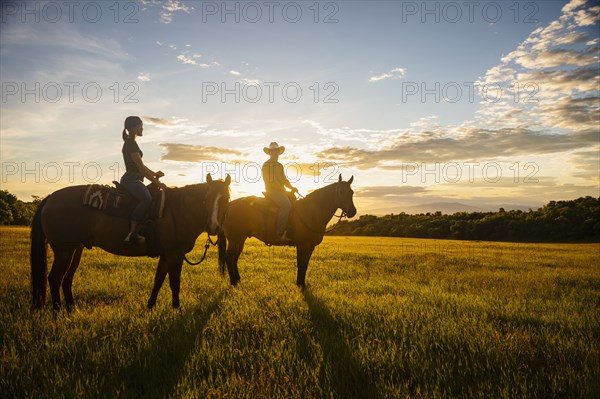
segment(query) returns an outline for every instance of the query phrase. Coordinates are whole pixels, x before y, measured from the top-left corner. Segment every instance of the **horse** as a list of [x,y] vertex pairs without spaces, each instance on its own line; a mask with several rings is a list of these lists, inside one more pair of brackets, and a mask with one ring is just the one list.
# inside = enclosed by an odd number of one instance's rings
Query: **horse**
[[[69,311],[75,306],[72,290],[73,277],[79,265],[84,248],[99,247],[112,254],[130,257],[147,256],[146,242],[135,246],[122,241],[129,231],[130,223],[128,219],[115,217],[83,204],[82,199],[88,186],[80,185],[63,188],[51,194],[40,203],[33,218],[31,233],[31,273],[33,308],[42,308],[46,298],[46,275],[49,283],[54,311],[61,309],[60,286]],[[168,273],[172,297],[172,308],[179,308],[180,275],[185,254],[193,249],[198,236],[204,231],[213,236],[218,233],[229,203],[231,178],[228,174],[225,180],[214,180],[209,173],[205,183],[165,189],[165,206],[163,216],[155,221],[155,229],[160,250],[154,285],[147,305],[151,310],[155,305],[159,291]],[[47,243],[55,255],[51,270],[47,277]]]
[[[265,222],[269,212],[270,200],[253,196],[240,198],[231,202],[218,237],[219,264],[222,275],[227,267],[230,283],[235,286],[241,281],[238,269],[238,260],[243,250],[245,240],[250,237],[255,237],[269,245],[282,245],[295,246],[297,255],[297,275],[296,284],[304,289],[308,264],[315,247],[322,242],[327,224],[334,215],[338,208],[342,209],[343,213],[350,218],[355,216],[357,211],[353,202],[353,191],[350,187],[353,181],[353,176],[347,181],[343,181],[341,173],[337,182],[316,190],[302,199],[295,201],[288,220],[288,230],[293,234],[293,238],[290,242],[280,243],[273,241],[274,233],[274,225]],[[275,214],[271,213],[271,219],[275,220]]]

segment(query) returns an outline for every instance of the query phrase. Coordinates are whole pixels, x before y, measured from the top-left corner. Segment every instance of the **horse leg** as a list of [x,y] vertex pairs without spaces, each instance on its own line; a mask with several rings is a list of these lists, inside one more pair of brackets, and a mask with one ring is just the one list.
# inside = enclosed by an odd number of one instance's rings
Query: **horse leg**
[[238,268],[238,261],[241,254],[243,250],[244,245],[244,241],[242,241],[238,247],[234,256],[233,271],[234,269],[234,276],[236,280],[236,284],[240,282],[242,280],[241,279]]
[[174,309],[180,308],[180,301],[179,297],[180,289],[180,278],[182,269],[183,261],[183,257],[179,256],[169,262],[168,272],[169,276],[169,282],[172,293],[172,305]]
[[161,288],[167,274],[168,268],[168,263],[164,256],[161,256],[159,260],[155,276],[153,289],[149,298],[147,306],[150,310],[155,306],[157,298],[160,288]]
[[229,245],[226,252],[226,262],[230,280],[231,285],[237,285],[241,280],[238,269],[238,260],[242,252],[245,240],[229,240]]
[[75,304],[72,292],[72,284],[75,273],[80,263],[81,258],[83,250],[83,246],[79,246],[75,251],[69,268],[66,274],[63,279],[62,286],[63,293],[68,311],[74,310]]
[[305,279],[309,261],[315,247],[311,245],[297,245],[297,280],[296,284],[304,289],[305,286]]
[[71,264],[74,252],[78,248],[70,246],[66,247],[52,246],[54,254],[54,259],[52,267],[48,277],[51,293],[53,306],[54,310],[59,310],[61,306],[60,293],[60,288],[64,278]]

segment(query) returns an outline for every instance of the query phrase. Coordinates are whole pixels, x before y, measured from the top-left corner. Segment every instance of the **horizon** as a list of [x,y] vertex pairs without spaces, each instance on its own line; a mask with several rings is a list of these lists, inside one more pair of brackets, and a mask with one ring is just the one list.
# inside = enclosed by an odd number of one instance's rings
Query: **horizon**
[[340,173],[346,181],[354,175],[355,205],[362,216],[371,210],[408,208],[434,203],[458,203],[480,208],[519,206],[541,207],[548,202],[600,195],[600,36],[600,5],[593,1],[479,2],[470,6],[457,2],[368,1],[338,2],[209,2],[140,0],[117,3],[87,2],[3,2],[0,29],[0,65],[2,89],[0,128],[1,188],[26,201],[74,184],[109,184],[123,173],[121,130],[126,115],[140,115],[144,121],[144,136],[138,139],[148,167],[165,172],[163,182],[172,187],[202,182],[209,171],[216,178],[232,175],[232,198],[261,194],[264,188],[256,169],[267,159],[261,150],[273,140],[287,148],[280,158],[291,181],[304,194],[337,180]]

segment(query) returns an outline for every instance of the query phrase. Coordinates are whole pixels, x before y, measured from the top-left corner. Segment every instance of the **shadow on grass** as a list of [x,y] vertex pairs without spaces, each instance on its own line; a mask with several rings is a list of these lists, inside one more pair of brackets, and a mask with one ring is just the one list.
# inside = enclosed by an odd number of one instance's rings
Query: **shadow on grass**
[[[227,291],[224,291],[215,296],[207,305],[174,312],[173,319],[166,321],[161,318],[149,322],[147,334],[149,341],[133,360],[119,370],[112,370],[112,376],[106,380],[105,387],[101,393],[107,397],[128,397],[163,398],[171,396],[184,371],[185,365],[195,348],[199,348],[202,331],[213,313],[217,311]],[[116,387],[121,387],[122,392],[115,392]]]
[[320,374],[320,381],[321,387],[325,392],[330,388],[335,398],[377,398],[381,397],[364,367],[357,362],[339,329],[338,324],[322,301],[315,297],[309,288],[304,288],[303,293],[304,298],[308,305],[311,321],[317,333],[318,339],[324,355],[324,365]]

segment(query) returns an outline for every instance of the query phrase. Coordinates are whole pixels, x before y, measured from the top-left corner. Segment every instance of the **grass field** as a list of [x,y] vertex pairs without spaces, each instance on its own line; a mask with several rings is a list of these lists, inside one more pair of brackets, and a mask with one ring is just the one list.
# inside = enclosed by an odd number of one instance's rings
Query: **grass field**
[[[169,284],[164,285],[154,312],[144,308],[151,289],[156,261],[148,258],[118,258],[97,249],[86,250],[73,286],[78,308],[75,312],[54,314],[48,305],[44,311],[30,312],[28,228],[0,227],[0,398],[112,397],[310,398],[497,397],[515,398],[600,397],[600,246],[596,244],[521,244],[354,237],[327,237],[309,264],[306,291],[295,287],[295,250],[269,247],[251,240],[240,262],[241,285],[234,289],[217,273],[216,250],[212,248],[206,263],[196,267],[184,265],[180,311],[172,311]],[[191,257],[199,257],[203,239]]]

